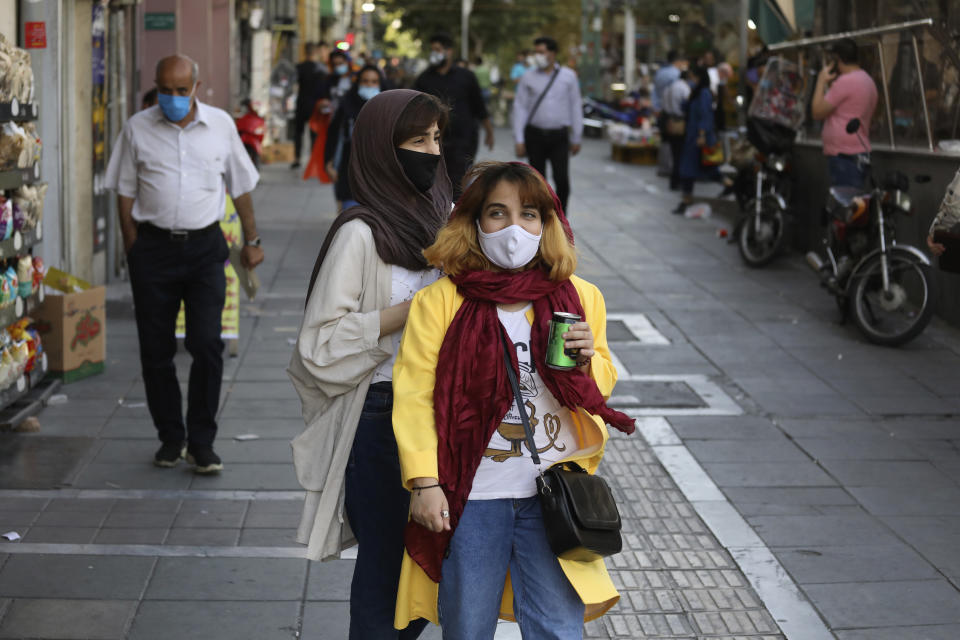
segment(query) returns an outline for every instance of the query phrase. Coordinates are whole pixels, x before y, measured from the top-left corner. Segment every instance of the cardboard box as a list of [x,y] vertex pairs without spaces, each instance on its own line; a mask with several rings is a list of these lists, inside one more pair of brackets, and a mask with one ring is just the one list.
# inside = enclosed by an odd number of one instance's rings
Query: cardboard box
[[276,143],[264,146],[261,155],[261,163],[265,164],[278,163],[292,163],[294,160],[294,145],[291,141],[284,143]]
[[47,293],[45,299],[33,313],[47,358],[50,375],[61,378],[67,384],[104,371],[106,351],[106,320],[105,287],[99,286],[72,293]]

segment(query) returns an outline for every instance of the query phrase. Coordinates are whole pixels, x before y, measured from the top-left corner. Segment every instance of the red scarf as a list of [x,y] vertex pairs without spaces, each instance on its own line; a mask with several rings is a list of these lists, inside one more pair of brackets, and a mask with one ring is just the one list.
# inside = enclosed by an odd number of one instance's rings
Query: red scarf
[[[451,278],[465,300],[448,328],[439,352],[434,395],[434,415],[438,438],[438,459],[439,481],[449,503],[451,530],[435,533],[410,520],[405,531],[405,549],[434,582],[440,582],[442,560],[466,503],[482,454],[515,398],[503,362],[503,351],[497,305],[533,301],[534,321],[531,331],[532,358],[546,386],[562,405],[573,411],[580,407],[627,434],[634,432],[634,419],[607,407],[594,380],[578,369],[562,371],[547,367],[545,361],[549,321],[554,310],[585,315],[576,289],[570,281],[553,282],[541,268],[516,273],[474,271]],[[509,349],[514,368],[518,368],[515,350]]]

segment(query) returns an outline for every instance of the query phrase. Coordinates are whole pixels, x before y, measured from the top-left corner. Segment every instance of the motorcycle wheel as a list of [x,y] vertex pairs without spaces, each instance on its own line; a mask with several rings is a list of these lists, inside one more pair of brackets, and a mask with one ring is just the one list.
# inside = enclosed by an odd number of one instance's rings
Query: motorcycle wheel
[[890,294],[884,294],[880,255],[875,256],[855,274],[850,299],[850,312],[857,326],[870,342],[887,346],[899,346],[911,340],[921,333],[933,317],[936,286],[930,267],[909,256],[898,254],[889,254],[888,259]]
[[738,249],[744,263],[749,267],[758,268],[770,263],[778,254],[783,244],[785,233],[785,221],[784,212],[776,205],[765,198],[762,202],[760,215],[761,227],[759,234],[756,228],[754,211],[755,199],[751,199],[743,210],[750,212],[739,227],[738,244]]

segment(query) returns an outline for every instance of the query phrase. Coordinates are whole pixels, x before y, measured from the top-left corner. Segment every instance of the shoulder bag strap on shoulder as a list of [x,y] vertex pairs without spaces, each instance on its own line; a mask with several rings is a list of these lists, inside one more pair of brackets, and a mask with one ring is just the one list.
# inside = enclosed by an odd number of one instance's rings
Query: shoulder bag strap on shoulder
[[524,429],[525,437],[528,447],[531,453],[531,458],[533,462],[539,469],[541,462],[538,454],[529,420],[524,404],[516,372],[513,367],[509,349],[510,342],[502,326],[500,329],[501,340],[503,347],[504,359],[508,376]]
[[552,86],[560,71],[560,67],[558,64],[548,83],[537,99],[527,118],[525,126],[529,126],[543,99]]

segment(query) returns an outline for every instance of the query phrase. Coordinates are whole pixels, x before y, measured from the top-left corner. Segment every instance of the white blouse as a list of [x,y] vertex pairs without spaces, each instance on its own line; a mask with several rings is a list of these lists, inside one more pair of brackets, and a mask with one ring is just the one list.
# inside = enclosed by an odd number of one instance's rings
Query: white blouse
[[[412,271],[396,265],[391,265],[392,281],[390,305],[395,305],[411,300],[418,291],[437,281],[441,276],[440,271],[434,268],[418,271]],[[370,384],[392,381],[392,372],[402,335],[402,329],[392,333],[392,355],[377,368]]]

